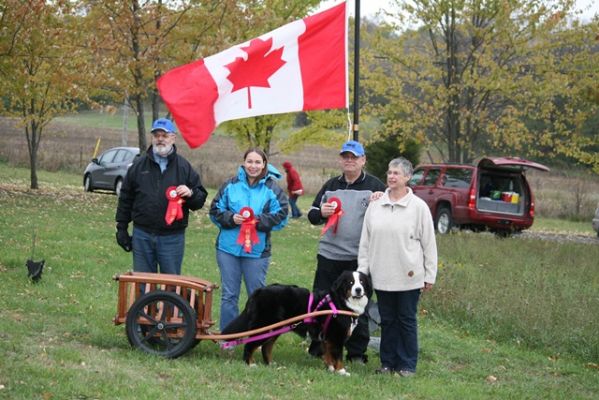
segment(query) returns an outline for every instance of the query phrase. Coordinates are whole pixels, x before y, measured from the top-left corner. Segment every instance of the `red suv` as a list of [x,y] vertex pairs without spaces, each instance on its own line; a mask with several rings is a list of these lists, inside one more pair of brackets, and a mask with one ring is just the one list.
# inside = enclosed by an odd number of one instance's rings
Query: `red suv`
[[532,168],[544,171],[550,171],[547,167],[541,164],[515,157],[489,157],[481,159],[476,165],[452,164],[425,164],[417,166],[409,183],[414,193],[426,201],[434,218],[436,230],[442,234],[448,233],[452,227],[467,227],[477,231],[486,228],[500,234],[508,234],[529,228],[533,224],[534,214],[534,196],[524,174],[525,169]]

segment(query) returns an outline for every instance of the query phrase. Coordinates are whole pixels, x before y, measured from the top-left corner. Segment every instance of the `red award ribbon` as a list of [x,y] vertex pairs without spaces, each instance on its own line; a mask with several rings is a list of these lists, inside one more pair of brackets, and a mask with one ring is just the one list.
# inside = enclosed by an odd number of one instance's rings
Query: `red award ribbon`
[[331,197],[328,202],[335,206],[335,210],[333,214],[329,217],[327,222],[323,228],[321,232],[321,236],[325,234],[327,230],[333,227],[333,234],[336,234],[339,220],[343,215],[342,204],[339,198],[335,197]]
[[176,186],[171,186],[166,189],[166,197],[168,201],[168,204],[165,216],[165,220],[167,225],[171,225],[175,220],[183,219],[183,213],[182,204],[186,201],[177,194],[176,190]]
[[252,245],[259,243],[259,239],[256,228],[257,221],[254,214],[253,210],[249,207],[244,207],[240,210],[239,214],[245,218],[241,225],[239,234],[237,239],[237,243],[243,246],[244,251],[247,253],[251,253]]

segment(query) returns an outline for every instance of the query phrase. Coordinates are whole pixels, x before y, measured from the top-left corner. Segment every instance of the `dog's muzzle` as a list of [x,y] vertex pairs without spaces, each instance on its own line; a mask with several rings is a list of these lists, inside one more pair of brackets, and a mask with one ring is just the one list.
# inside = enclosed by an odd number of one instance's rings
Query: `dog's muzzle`
[[356,299],[360,299],[361,298],[365,295],[364,290],[360,287],[355,287],[352,291],[352,298]]

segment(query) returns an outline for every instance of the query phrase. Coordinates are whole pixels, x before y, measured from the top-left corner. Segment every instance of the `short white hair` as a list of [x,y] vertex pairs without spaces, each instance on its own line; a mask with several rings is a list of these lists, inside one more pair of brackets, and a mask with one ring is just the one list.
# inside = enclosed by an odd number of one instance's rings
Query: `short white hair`
[[405,158],[403,157],[399,157],[394,159],[393,159],[389,162],[388,167],[391,168],[398,168],[402,170],[403,175],[409,178],[411,178],[413,174],[413,167],[411,162]]

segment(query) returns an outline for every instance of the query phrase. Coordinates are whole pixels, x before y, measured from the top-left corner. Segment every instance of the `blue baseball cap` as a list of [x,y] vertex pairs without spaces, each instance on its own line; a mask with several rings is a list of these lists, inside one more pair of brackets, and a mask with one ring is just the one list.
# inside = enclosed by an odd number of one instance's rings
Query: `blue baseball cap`
[[363,146],[359,142],[352,140],[351,140],[344,143],[341,149],[340,154],[342,154],[346,152],[350,152],[356,156],[356,157],[360,157],[365,155],[365,152]]
[[175,126],[172,121],[166,118],[162,118],[158,119],[153,123],[151,132],[153,133],[158,130],[161,130],[167,133],[171,133],[175,134],[176,130]]

